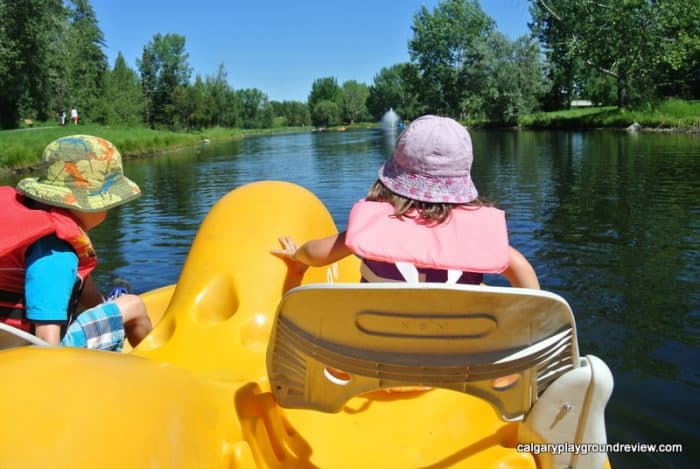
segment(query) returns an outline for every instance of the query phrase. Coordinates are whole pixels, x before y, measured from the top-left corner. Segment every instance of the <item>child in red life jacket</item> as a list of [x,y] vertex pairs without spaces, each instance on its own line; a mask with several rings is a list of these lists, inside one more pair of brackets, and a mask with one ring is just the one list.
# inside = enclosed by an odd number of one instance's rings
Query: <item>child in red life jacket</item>
[[[126,336],[132,346],[137,344],[153,329],[144,304],[136,295],[124,295],[105,303],[90,274],[98,262],[87,232],[105,220],[107,210],[139,197],[139,187],[124,176],[119,152],[111,143],[101,138],[84,135],[75,135],[57,139],[48,145],[42,155],[43,171],[39,178],[24,178],[16,187],[0,187],[0,224],[3,228],[0,238],[0,321],[33,333],[50,344],[120,351]],[[72,318],[78,305],[86,310]]]
[[279,238],[283,248],[271,252],[292,262],[301,274],[309,266],[327,265],[354,253],[362,259],[361,273],[363,282],[389,281],[465,283],[480,284],[484,273],[497,273],[506,277],[512,286],[539,289],[539,283],[534,269],[524,256],[509,245],[504,211],[483,205],[478,199],[478,193],[469,173],[473,159],[471,138],[463,126],[449,118],[427,115],[414,120],[401,135],[391,158],[379,169],[378,178],[366,197],[352,208],[346,232],[320,239],[308,241],[299,247],[289,236]]

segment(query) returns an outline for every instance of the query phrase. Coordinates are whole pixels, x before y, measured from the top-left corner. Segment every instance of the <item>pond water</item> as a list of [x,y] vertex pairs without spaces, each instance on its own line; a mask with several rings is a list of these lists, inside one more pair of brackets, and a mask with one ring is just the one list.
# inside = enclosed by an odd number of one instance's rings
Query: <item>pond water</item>
[[[700,454],[698,389],[700,384],[698,339],[700,302],[700,136],[684,134],[633,134],[611,131],[472,131],[475,153],[473,177],[481,195],[507,211],[511,243],[532,261],[543,287],[566,298],[576,315],[581,352],[598,355],[612,368],[616,386],[606,413],[609,442],[684,444],[681,454],[610,454],[613,467],[695,467]],[[346,226],[349,207],[364,195],[376,176],[376,170],[392,149],[396,135],[377,129],[334,133],[303,133],[249,138],[126,163],[125,172],[142,187],[143,197],[111,212],[106,222],[91,234],[103,262],[96,280],[107,290],[119,277],[128,280],[137,293],[176,282],[194,234],[212,204],[232,189],[249,182],[264,179],[288,180],[309,188],[326,204],[340,230]],[[503,285],[503,280],[493,276],[488,283]],[[0,180],[4,184],[14,184],[18,178]],[[240,220],[242,230],[254,220]]]

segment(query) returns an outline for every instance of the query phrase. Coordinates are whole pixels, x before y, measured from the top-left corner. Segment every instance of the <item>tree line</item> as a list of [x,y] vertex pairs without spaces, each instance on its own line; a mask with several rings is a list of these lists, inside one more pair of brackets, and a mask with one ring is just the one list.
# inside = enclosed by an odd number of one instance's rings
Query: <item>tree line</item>
[[596,104],[639,105],[667,97],[700,98],[700,2],[693,0],[531,0],[531,33],[511,41],[496,29],[495,21],[484,12],[477,0],[444,0],[431,10],[423,6],[414,15],[408,49],[410,61],[381,68],[370,85],[351,80],[341,83],[331,75],[314,80],[307,101],[271,101],[262,89],[232,89],[223,63],[211,76],[192,75],[184,35],[156,33],[144,47],[135,69],[130,68],[120,52],[111,68],[104,52],[105,40],[89,0],[0,0],[0,128],[16,128],[22,118],[48,120],[61,108],[78,107],[84,120],[112,125],[144,125],[155,128],[194,129],[213,127],[268,128],[278,126],[331,126],[379,119],[390,107],[407,120],[428,112],[465,119],[512,124],[522,115],[538,109],[551,110],[567,108],[573,99],[587,99]]

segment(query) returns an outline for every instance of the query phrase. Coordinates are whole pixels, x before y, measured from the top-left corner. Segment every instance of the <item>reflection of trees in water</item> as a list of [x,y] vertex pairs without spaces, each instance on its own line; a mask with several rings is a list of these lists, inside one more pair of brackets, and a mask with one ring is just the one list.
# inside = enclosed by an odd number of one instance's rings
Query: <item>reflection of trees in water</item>
[[692,140],[652,135],[635,137],[607,132],[586,133],[581,145],[579,133],[555,134],[561,137],[550,142],[553,156],[550,161],[553,186],[550,202],[545,210],[544,227],[536,234],[543,242],[543,259],[558,280],[556,289],[571,292],[570,300],[577,316],[583,349],[604,356],[613,368],[641,370],[654,376],[678,377],[679,370],[673,356],[664,356],[663,348],[671,341],[686,345],[697,345],[697,319],[692,319],[693,307],[697,311],[697,297],[693,298],[693,279],[698,280],[697,221],[693,227],[693,207],[699,206],[697,182],[687,175],[699,173],[700,163],[692,157]]
[[[684,453],[664,458],[663,462],[674,461],[680,468],[688,465],[699,445],[691,415],[697,415],[698,405],[694,396],[698,385],[697,336],[700,300],[697,287],[700,259],[698,208],[700,195],[696,174],[700,174],[697,137],[682,135],[631,135],[606,131],[580,132],[472,132],[475,152],[474,178],[480,193],[507,210],[511,243],[526,253],[538,272],[543,288],[559,293],[569,301],[576,316],[581,352],[601,356],[613,370],[617,385],[607,409],[609,441],[640,442],[671,441],[684,443]],[[652,454],[633,459],[626,455],[610,455],[614,463],[625,467],[658,466]],[[662,405],[672,394],[674,403]]]
[[613,464],[629,467],[672,465],[687,466],[697,452],[697,438],[692,418],[698,411],[695,393],[698,383],[697,343],[699,297],[697,290],[699,255],[697,209],[700,205],[698,182],[694,175],[700,173],[700,163],[696,157],[697,143],[687,136],[649,135],[630,136],[625,133],[601,132],[547,133],[540,137],[549,141],[552,156],[546,158],[552,175],[552,190],[543,213],[543,227],[535,233],[544,248],[538,255],[553,274],[543,286],[557,291],[569,300],[576,315],[581,351],[601,356],[612,369],[616,380],[616,389],[607,408],[609,441],[671,441],[684,443],[684,453],[657,458],[653,455],[611,455]]
[[377,141],[383,139],[383,134],[379,129],[374,132],[339,132],[333,131],[312,133],[312,142],[315,155],[322,156],[334,155],[339,156],[351,156],[356,155],[365,156],[368,152],[372,152],[376,151],[377,145]]

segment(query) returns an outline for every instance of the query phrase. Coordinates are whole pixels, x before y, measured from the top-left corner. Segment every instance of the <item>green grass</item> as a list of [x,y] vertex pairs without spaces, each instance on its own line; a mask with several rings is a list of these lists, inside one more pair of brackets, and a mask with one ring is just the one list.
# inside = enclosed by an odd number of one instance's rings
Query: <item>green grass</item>
[[115,144],[122,154],[126,156],[147,153],[161,148],[192,145],[202,140],[202,134],[188,133],[178,133],[140,128],[116,127],[108,127],[96,125],[82,125],[74,126],[68,125],[64,127],[37,127],[25,130],[4,131],[0,132],[0,168],[15,168],[30,167],[37,164],[41,154],[46,145],[53,140],[64,136],[76,134],[86,134],[97,135],[106,139]]
[[162,151],[196,145],[206,139],[213,142],[243,138],[245,135],[287,132],[310,131],[310,128],[299,127],[276,129],[245,129],[215,128],[193,132],[174,132],[162,130],[154,130],[142,127],[113,127],[97,125],[68,125],[64,127],[48,126],[44,127],[39,124],[30,129],[24,129],[8,131],[0,131],[0,171],[14,170],[21,171],[36,166],[45,147],[51,141],[64,136],[76,134],[87,134],[100,136],[112,142],[125,158],[150,154]]
[[533,128],[590,128],[607,127],[624,128],[636,122],[644,128],[661,129],[679,129],[696,130],[700,129],[700,102],[672,99],[637,109],[628,109],[613,107],[599,107],[575,109],[543,113],[537,113],[524,116],[518,121],[521,126]]

